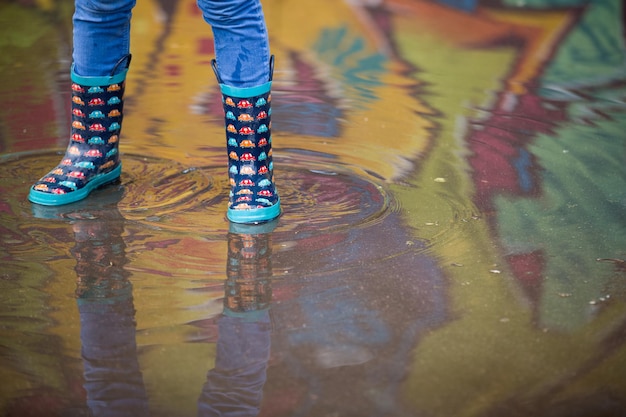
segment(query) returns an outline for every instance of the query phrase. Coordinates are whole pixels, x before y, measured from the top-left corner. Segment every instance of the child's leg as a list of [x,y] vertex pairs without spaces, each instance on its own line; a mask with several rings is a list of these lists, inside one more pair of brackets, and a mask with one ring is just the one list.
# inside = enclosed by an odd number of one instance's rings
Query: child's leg
[[129,51],[130,19],[135,0],[76,0],[74,19],[74,62],[71,73],[72,87],[72,119],[70,139],[66,152],[60,163],[32,186],[29,193],[29,201],[40,204],[56,206],[82,200],[98,187],[117,180],[120,176],[121,168],[118,152],[118,146],[123,114],[124,83],[130,59]]
[[280,214],[280,200],[274,184],[271,127],[271,93],[273,61],[270,57],[268,37],[260,0],[197,0],[204,18],[213,28],[216,59],[214,67],[220,86],[224,108],[230,189],[227,218],[234,223],[257,223],[272,220]]
[[136,0],[75,0],[75,12],[73,18],[73,37],[74,47],[73,52],[74,72],[78,75],[91,77],[112,75],[112,71],[121,72],[125,67],[116,68],[116,64],[124,57],[129,54],[131,12]]
[[266,26],[260,0],[231,0],[227,1],[205,0],[198,0],[198,5],[202,11],[205,21],[211,25],[214,36],[216,60],[220,75],[224,84],[235,87],[253,87],[269,82],[269,44]]

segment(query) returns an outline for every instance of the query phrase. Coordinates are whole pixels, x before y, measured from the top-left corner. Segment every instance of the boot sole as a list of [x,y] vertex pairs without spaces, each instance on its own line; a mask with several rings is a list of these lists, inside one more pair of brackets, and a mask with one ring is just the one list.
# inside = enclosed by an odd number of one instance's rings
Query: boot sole
[[88,196],[93,190],[114,182],[118,180],[121,174],[121,163],[115,169],[105,174],[100,174],[91,179],[85,186],[79,190],[74,191],[64,194],[55,194],[47,193],[35,190],[31,187],[28,198],[33,203],[49,206],[58,206],[68,204],[82,200]]
[[255,224],[268,222],[278,217],[281,213],[280,202],[280,198],[272,207],[244,210],[227,209],[227,219],[234,223],[249,224]]

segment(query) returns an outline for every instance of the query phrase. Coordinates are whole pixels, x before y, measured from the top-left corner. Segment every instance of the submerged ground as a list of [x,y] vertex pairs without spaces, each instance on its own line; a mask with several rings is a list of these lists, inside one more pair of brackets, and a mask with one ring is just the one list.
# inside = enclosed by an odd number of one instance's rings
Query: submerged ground
[[[121,184],[98,191],[86,202],[54,209],[29,204],[26,198],[29,185],[57,163],[68,137],[72,3],[43,0],[0,4],[0,259],[0,414],[8,416],[153,416],[230,415],[229,399],[249,406],[246,416],[626,416],[626,92],[623,3],[617,0],[510,2],[388,0],[384,2],[269,0],[263,2],[276,61],[273,124],[277,183],[285,209],[282,218],[262,227],[230,227],[225,218],[227,181],[221,105],[209,62],[213,55],[211,34],[192,0],[140,0],[134,11],[131,64],[121,146],[124,168]],[[223,315],[224,307],[247,312]]]

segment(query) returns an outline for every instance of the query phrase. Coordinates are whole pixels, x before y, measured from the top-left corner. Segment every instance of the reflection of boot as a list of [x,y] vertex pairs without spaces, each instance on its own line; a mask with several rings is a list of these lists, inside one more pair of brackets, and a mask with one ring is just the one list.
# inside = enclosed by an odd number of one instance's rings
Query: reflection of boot
[[256,223],[272,220],[280,215],[280,200],[273,181],[273,174],[271,124],[271,89],[273,69],[273,56],[270,61],[270,78],[267,83],[255,87],[239,88],[223,84],[214,59],[213,67],[221,89],[225,116],[230,190],[227,216],[230,221],[237,223]]
[[123,218],[119,212],[115,210],[118,216],[115,220],[110,214],[104,219],[88,220],[76,220],[73,224],[74,234],[76,243],[71,252],[76,260],[77,287],[76,292],[79,303],[101,301],[111,304],[118,299],[126,299],[131,298],[131,284],[128,278],[130,274],[123,268],[126,261],[124,249],[125,245],[121,235],[123,231]]
[[224,315],[232,315],[243,314],[268,309],[272,298],[271,286],[271,233],[255,234],[239,234],[230,232],[228,236],[228,249],[227,280],[225,284]]
[[[118,152],[118,145],[122,119],[124,84],[127,68],[115,75],[101,77],[89,77],[79,76],[72,69],[72,120],[70,141],[65,154],[60,164],[34,184],[30,189],[29,201],[43,205],[63,205],[84,199],[93,190],[101,186],[115,181],[120,177],[121,169]],[[130,55],[120,60],[120,65],[124,63],[127,67],[130,61]]]
[[269,310],[271,299],[271,232],[276,221],[257,226],[237,226],[238,231],[245,228],[247,233],[235,233],[232,227],[228,237],[228,249],[227,280],[225,286],[224,314],[219,318],[215,367],[208,374],[198,405],[198,415],[202,417],[221,416],[253,417],[259,414],[270,353],[271,329]]
[[109,205],[94,209],[64,214],[74,220],[73,227],[76,244],[71,251],[76,260],[77,286],[76,293],[81,325],[80,332],[87,404],[93,416],[148,416],[147,398],[138,362],[135,336],[135,313],[132,295],[132,287],[128,278],[131,274],[123,268],[126,263],[125,246],[122,236],[124,229],[124,219],[117,209]]

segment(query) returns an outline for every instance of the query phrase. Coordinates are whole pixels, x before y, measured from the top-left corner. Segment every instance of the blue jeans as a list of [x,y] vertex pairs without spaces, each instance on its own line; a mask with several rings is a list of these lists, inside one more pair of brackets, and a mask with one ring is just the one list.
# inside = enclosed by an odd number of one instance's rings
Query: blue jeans
[[[211,26],[214,37],[216,59],[220,76],[224,84],[241,88],[258,86],[269,81],[269,41],[263,11],[259,0],[196,0],[205,20]],[[80,76],[105,76],[124,70],[124,65],[115,66],[130,52],[130,27],[132,10],[137,0],[75,0],[75,12],[73,18],[73,33],[74,47],[73,51],[74,71]]]

